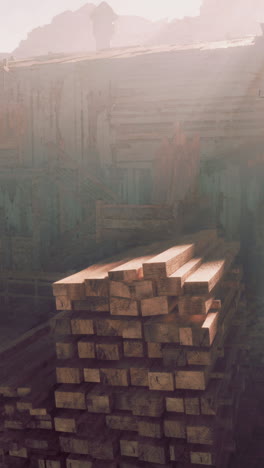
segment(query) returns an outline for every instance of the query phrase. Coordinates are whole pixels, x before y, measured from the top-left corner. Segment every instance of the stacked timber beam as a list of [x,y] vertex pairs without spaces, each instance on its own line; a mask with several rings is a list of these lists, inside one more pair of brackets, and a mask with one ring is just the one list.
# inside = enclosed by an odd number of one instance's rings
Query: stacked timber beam
[[19,451],[9,452],[5,466],[25,466],[28,462],[39,468],[154,468],[158,466],[169,468],[194,468],[202,465],[226,468],[233,446],[235,421],[240,393],[243,389],[243,379],[239,370],[241,358],[239,345],[243,336],[243,321],[240,316],[240,299],[242,291],[241,269],[235,264],[239,245],[218,239],[215,230],[205,230],[177,241],[157,244],[129,251],[124,255],[94,266],[54,284],[53,289],[58,310],[65,310],[56,327],[61,336],[56,341],[56,384],[54,388],[55,410],[51,412],[52,427],[31,432],[27,429],[20,432]]
[[[49,438],[51,438],[50,432],[53,428],[52,412],[55,406],[54,397],[54,387],[56,383],[56,354],[54,348],[54,342],[52,330],[53,326],[53,320],[33,329],[26,333],[19,339],[12,343],[0,353],[0,409],[1,415],[0,438],[0,452],[3,458],[1,466],[8,466],[12,467],[27,466],[28,460],[33,454],[34,448],[41,445],[40,430],[44,430],[42,435],[45,440],[45,433],[49,432]],[[42,441],[44,450],[48,447]]]

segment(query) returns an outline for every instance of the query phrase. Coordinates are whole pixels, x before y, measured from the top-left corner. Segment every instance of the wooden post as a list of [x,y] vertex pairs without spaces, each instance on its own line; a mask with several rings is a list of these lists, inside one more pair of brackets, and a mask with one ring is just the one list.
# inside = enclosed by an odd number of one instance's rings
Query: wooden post
[[104,203],[102,200],[98,200],[96,203],[96,242],[99,243],[102,241],[103,235],[103,213]]

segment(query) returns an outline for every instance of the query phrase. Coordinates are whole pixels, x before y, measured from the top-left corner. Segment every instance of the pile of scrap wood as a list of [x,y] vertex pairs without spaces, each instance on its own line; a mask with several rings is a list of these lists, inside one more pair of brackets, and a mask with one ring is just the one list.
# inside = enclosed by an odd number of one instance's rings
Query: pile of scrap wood
[[[240,394],[243,390],[243,376],[240,371],[241,355],[241,343],[244,338],[243,318],[240,314],[240,300],[243,290],[241,269],[237,264],[239,245],[218,239],[215,230],[205,230],[173,242],[158,243],[132,250],[55,283],[53,289],[58,310],[64,310],[56,323],[56,384],[52,385],[50,370],[54,363],[52,346],[46,345],[47,365],[40,374],[36,370],[36,384],[29,394],[10,394],[10,405],[4,407],[5,432],[2,439],[3,467],[34,466],[41,468],[154,468],[160,466],[168,468],[193,468],[203,465],[225,468],[234,446],[235,425]],[[45,395],[45,387],[53,387],[53,394]],[[36,390],[34,404],[31,398]],[[43,356],[36,348],[35,353]]]

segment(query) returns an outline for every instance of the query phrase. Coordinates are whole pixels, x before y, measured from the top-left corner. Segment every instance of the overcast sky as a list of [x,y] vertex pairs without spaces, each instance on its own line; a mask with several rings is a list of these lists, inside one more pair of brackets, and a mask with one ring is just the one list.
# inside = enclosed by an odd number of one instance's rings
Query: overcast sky
[[[87,2],[84,0],[0,0],[1,23],[0,30],[0,52],[10,52],[17,46],[21,39],[25,39],[29,31],[38,26],[49,23],[54,16],[66,10],[76,10]],[[153,20],[157,20],[164,17],[173,18],[198,14],[202,0],[109,0],[108,3],[112,5],[116,12],[120,14],[129,14],[143,16]],[[102,0],[91,0],[90,3],[99,4]]]

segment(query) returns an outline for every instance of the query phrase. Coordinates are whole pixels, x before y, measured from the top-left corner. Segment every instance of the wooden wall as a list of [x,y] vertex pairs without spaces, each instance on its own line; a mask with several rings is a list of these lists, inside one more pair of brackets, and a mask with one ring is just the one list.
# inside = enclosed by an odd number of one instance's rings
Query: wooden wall
[[[10,65],[10,72],[0,69],[0,260],[3,269],[60,271],[77,267],[89,257],[96,247],[96,200],[102,200],[109,203],[141,204],[164,203],[169,171],[165,177],[162,167],[175,167],[168,164],[169,148],[180,126],[189,142],[199,137],[200,157],[184,186],[180,186],[186,174],[186,161],[190,155],[180,154],[180,163],[175,170],[176,178],[172,185],[182,189],[173,191],[170,199],[177,217],[177,207],[190,190],[190,185],[200,175],[200,194],[209,199],[210,216],[232,237],[238,237],[241,217],[241,177],[237,168],[240,163],[239,148],[259,142],[258,151],[254,151],[253,160],[258,152],[263,154],[264,90],[263,40],[256,43],[247,42],[184,48],[170,47],[162,49],[113,51],[97,57],[63,59],[54,61],[16,62]],[[259,182],[255,182],[250,201],[251,207],[259,196]],[[199,197],[194,202],[195,207],[199,201]]]

